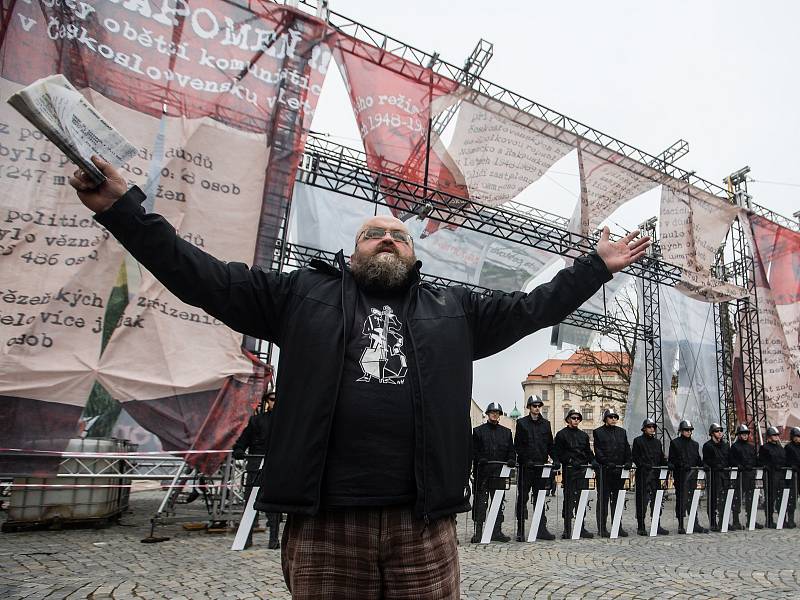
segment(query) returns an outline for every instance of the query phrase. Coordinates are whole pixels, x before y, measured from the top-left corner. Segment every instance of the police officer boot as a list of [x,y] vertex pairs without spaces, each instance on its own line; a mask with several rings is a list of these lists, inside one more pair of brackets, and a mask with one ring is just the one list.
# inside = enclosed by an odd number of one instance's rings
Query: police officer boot
[[701,525],[700,526],[699,520],[696,519],[694,529],[694,533],[709,533],[709,529],[706,528]]
[[784,528],[791,529],[793,529],[797,527],[796,523],[793,516],[787,520],[787,521],[784,526]]
[[474,526],[475,528],[474,533],[471,539],[471,543],[480,543],[482,535],[483,526],[483,522],[475,522]]
[[580,537],[586,539],[593,539],[595,535],[590,532],[584,527],[583,526],[580,533]]
[[619,529],[618,530],[618,537],[628,537],[628,532],[620,525]]
[[496,526],[492,533],[491,540],[501,542],[508,542],[512,539],[503,533],[500,526]]
[[637,534],[641,536],[645,536],[649,535],[649,533],[646,529],[644,521],[641,520],[637,520]]
[[669,530],[668,530],[663,527],[659,525],[657,528],[657,535],[669,535]]
[[740,519],[738,514],[734,514],[733,517],[732,522],[729,528],[730,530],[735,531],[742,530],[743,528],[740,522]]
[[524,533],[521,529],[518,528],[516,533],[516,537],[515,538],[517,542],[522,542],[526,540]]
[[280,543],[278,539],[278,524],[276,523],[270,525],[269,537],[268,546],[269,549],[280,549]]

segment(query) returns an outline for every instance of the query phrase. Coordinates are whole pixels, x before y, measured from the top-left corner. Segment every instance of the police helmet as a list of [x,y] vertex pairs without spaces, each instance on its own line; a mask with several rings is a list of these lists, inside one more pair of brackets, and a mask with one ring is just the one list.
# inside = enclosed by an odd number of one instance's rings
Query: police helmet
[[503,412],[502,406],[500,404],[492,402],[487,407],[484,413],[488,415],[489,412],[495,411],[500,413],[502,416]]
[[790,431],[790,437],[793,437],[800,436],[800,427],[792,427]]
[[604,411],[602,419],[604,423],[606,419],[610,417],[614,417],[619,418],[619,414],[613,409],[609,408]]
[[537,395],[532,395],[528,397],[526,406],[528,407],[533,406],[543,406],[543,402],[541,398]]
[[679,424],[679,431],[690,430],[688,431],[693,431],[693,426],[690,421],[686,420],[682,420]]
[[641,430],[644,431],[647,427],[651,426],[655,428],[656,427],[656,423],[653,419],[649,418],[647,418],[643,420]]
[[720,432],[724,431],[722,426],[718,423],[712,423],[709,428],[709,434],[711,434],[715,432]]
[[766,431],[766,435],[768,436],[779,435],[778,429],[777,428],[773,426],[769,426]]
[[736,434],[738,435],[745,434],[749,434],[750,432],[749,428],[745,424],[741,424],[737,427]]
[[565,416],[565,421],[569,421],[572,416],[577,416],[581,422],[582,420],[582,415],[578,410],[574,409],[570,409],[566,415]]

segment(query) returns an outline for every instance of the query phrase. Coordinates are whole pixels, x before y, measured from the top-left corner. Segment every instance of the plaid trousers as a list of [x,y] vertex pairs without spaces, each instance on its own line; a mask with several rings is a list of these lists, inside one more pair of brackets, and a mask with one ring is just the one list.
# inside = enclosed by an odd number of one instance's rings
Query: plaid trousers
[[414,517],[409,507],[387,507],[327,511],[314,516],[288,515],[281,546],[283,572],[286,583],[295,600],[381,599],[458,600],[460,575],[456,533],[455,517],[444,517],[425,525],[422,520]]

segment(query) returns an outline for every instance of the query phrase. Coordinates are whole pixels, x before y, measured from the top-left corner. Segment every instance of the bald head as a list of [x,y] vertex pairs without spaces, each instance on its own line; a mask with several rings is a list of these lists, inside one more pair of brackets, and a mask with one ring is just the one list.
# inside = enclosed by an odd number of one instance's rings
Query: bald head
[[368,218],[364,221],[359,228],[356,234],[355,241],[355,246],[358,246],[359,240],[365,230],[374,227],[383,228],[389,230],[397,230],[402,231],[410,235],[410,233],[404,222],[391,215],[379,215]]
[[[351,270],[356,280],[361,287],[378,291],[388,291],[401,288],[408,284],[410,275],[416,261],[412,239],[406,225],[400,220],[392,216],[383,215],[371,217],[363,222],[355,236],[355,247],[351,257]],[[405,234],[398,239],[392,236],[392,232],[401,232]],[[365,232],[376,229],[380,231],[370,231],[370,237],[365,236]]]

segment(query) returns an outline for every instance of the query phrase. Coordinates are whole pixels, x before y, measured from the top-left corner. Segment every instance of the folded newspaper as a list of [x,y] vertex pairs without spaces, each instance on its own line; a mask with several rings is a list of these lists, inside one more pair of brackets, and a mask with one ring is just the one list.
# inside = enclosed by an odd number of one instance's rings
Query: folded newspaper
[[118,168],[136,154],[136,149],[120,134],[102,116],[63,75],[58,74],[37,80],[10,97],[7,102],[26,118],[91,178],[94,183],[99,185],[106,179],[90,160],[91,155],[97,155]]

